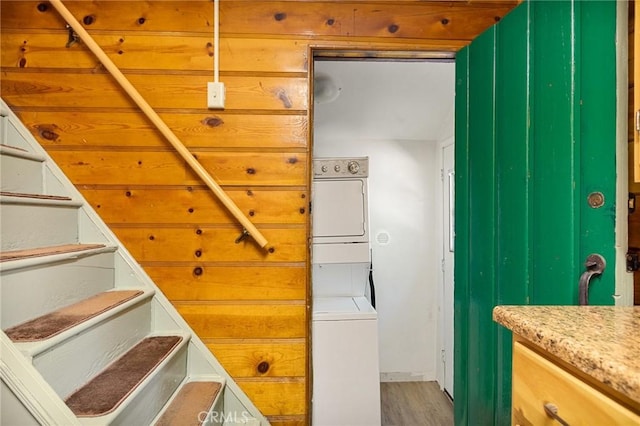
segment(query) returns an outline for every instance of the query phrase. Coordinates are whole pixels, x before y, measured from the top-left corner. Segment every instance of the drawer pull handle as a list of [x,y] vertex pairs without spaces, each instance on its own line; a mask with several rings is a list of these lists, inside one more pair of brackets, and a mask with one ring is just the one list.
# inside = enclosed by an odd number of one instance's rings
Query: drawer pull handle
[[561,418],[558,414],[558,408],[555,404],[551,403],[545,403],[544,406],[545,413],[550,417],[554,419],[564,426],[569,426],[569,424]]

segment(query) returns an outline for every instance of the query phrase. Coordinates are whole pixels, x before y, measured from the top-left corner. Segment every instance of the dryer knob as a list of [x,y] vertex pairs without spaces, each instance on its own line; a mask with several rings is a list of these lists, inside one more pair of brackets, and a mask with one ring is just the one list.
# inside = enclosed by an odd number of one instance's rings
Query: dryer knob
[[357,174],[360,168],[359,163],[355,161],[350,161],[348,164],[348,169],[351,174]]
[[340,172],[340,165],[335,165],[334,168],[335,172]]
[[324,164],[321,168],[322,172],[325,173],[328,171],[328,167],[325,165]]

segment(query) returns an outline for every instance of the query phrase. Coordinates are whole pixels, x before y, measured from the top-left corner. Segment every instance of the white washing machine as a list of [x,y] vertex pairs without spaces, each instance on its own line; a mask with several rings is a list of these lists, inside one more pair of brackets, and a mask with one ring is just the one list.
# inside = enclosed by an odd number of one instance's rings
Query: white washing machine
[[313,301],[312,322],[313,391],[312,424],[316,426],[368,426],[381,424],[377,313],[364,294],[368,284],[371,257],[369,240],[367,186],[368,158],[323,158],[314,160],[314,182],[312,194],[313,245],[312,262]]
[[364,426],[381,425],[378,347],[378,327],[377,314],[369,302],[365,297],[323,297],[314,299],[312,328],[313,388],[312,425],[317,426],[360,425]]

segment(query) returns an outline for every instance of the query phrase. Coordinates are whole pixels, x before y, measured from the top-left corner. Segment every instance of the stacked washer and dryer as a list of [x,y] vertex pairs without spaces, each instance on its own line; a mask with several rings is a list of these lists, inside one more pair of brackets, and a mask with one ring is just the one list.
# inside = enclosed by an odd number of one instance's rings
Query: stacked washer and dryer
[[378,345],[378,323],[376,310],[366,296],[370,284],[371,254],[368,214],[368,158],[317,158],[313,160],[312,221],[312,266],[313,304],[312,323],[313,388],[312,422],[314,426],[361,425],[379,425],[381,421]]

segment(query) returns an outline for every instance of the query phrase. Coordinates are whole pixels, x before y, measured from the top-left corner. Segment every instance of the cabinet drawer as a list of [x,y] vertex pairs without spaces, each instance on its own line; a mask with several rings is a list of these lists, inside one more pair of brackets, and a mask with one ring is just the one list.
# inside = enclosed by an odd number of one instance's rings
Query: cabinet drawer
[[545,414],[544,404],[552,402],[558,409],[557,414],[571,426],[580,425],[640,425],[640,416],[610,398],[599,390],[593,387],[564,369],[518,342],[514,342],[513,353],[513,397],[512,420],[513,425],[547,425],[551,426],[561,424]]

